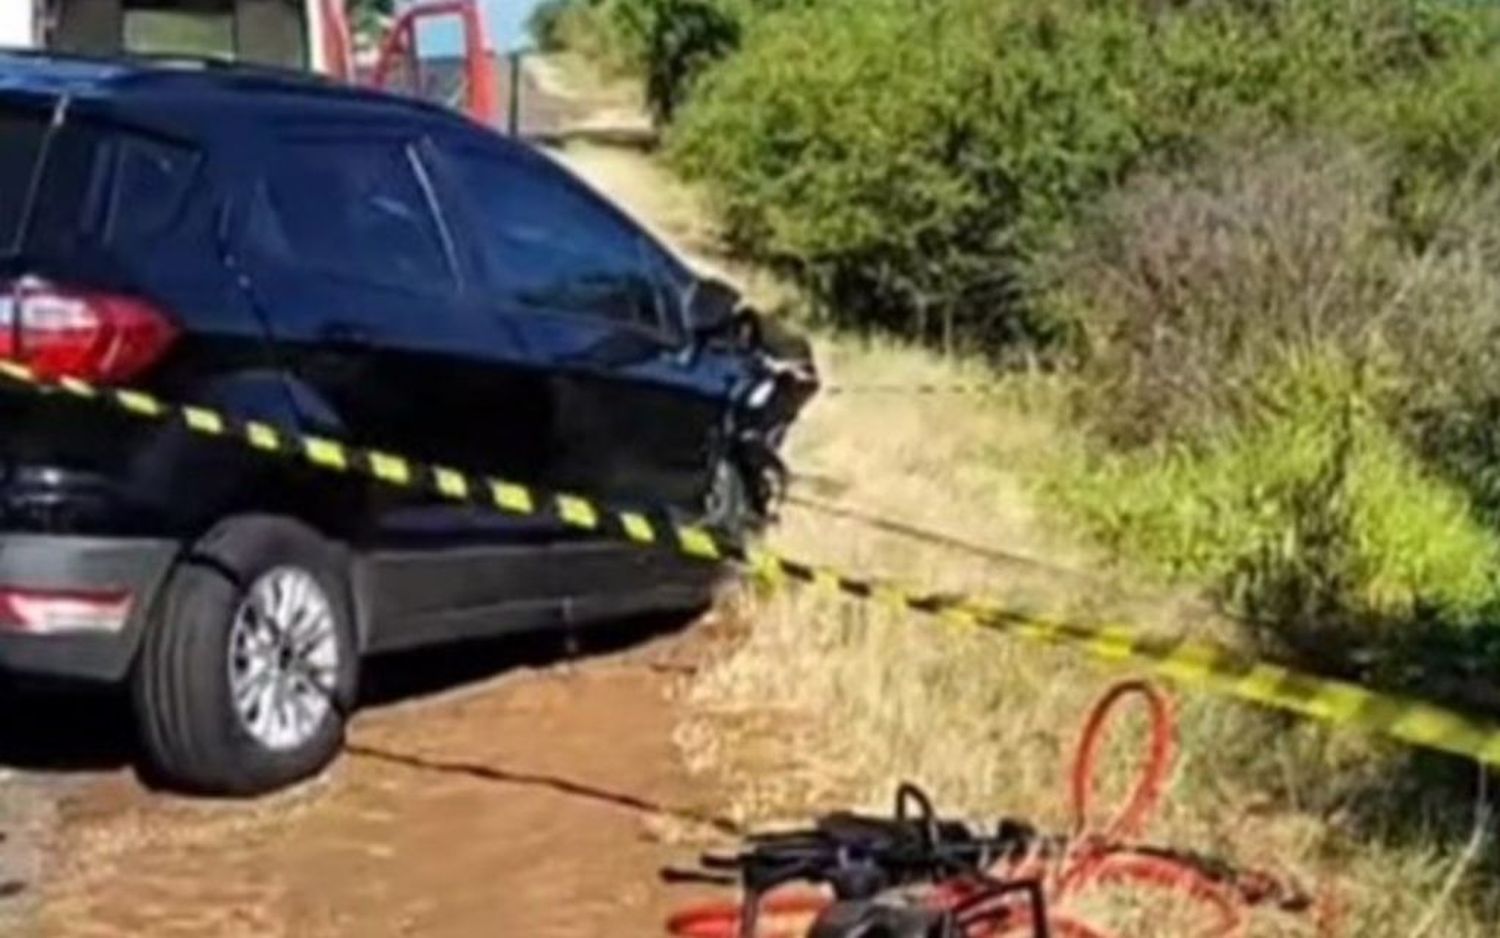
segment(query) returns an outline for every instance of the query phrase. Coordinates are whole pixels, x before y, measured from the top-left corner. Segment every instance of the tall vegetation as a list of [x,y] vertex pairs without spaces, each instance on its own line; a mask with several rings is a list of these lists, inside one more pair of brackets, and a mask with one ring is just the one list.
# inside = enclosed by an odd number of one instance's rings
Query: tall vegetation
[[368,44],[374,44],[380,37],[384,29],[384,25],[394,13],[395,7],[394,0],[349,0],[348,9],[350,25],[356,37]]
[[[1117,555],[1201,587],[1237,616],[1202,627],[1325,670],[1496,710],[1500,704],[1500,151],[1500,7],[1443,0],[812,0],[774,5],[710,0],[735,19],[737,43],[702,60],[682,86],[666,140],[669,160],[699,184],[740,250],[801,283],[817,316],[845,331],[875,332],[1038,366],[1005,377],[1019,404],[841,396],[812,411],[795,456],[811,478],[848,480],[850,500],[966,536],[1010,543],[1031,519],[1003,475],[1018,471]],[[1034,743],[1051,766],[1059,699],[1089,684],[1076,662],[897,627],[875,611],[834,608],[804,597],[762,609],[747,646],[699,692],[760,714],[768,699],[798,708],[827,733],[828,778],[930,778],[984,810],[1001,800],[1051,805],[1055,783],[1015,753]],[[1194,700],[1183,734],[1196,763],[1177,782],[1208,831],[1255,845],[1295,842],[1360,882],[1349,925],[1359,935],[1492,933],[1496,892],[1460,884],[1466,863],[1497,861],[1477,840],[1448,868],[1457,799],[1432,764],[1250,715],[1217,701]],[[792,512],[777,533],[802,549],[958,591],[996,589],[993,568],[872,536],[850,540]],[[934,380],[845,335],[825,343],[841,381]],[[1062,589],[1017,571],[1003,581],[1011,600],[1064,614],[1099,611],[1098,586]],[[712,740],[719,757],[753,751],[753,733],[743,747]],[[1172,617],[1150,615],[1142,625],[1171,631]]]
[[[1442,198],[1401,200],[1412,166],[1399,150],[1300,133],[1291,138],[1218,140],[1192,164],[1139,172],[1082,215],[1069,246],[1050,255],[1046,294],[1054,312],[1079,322],[1081,339],[1068,359],[1075,415],[1099,446],[1085,466],[1052,479],[1051,491],[1119,552],[1214,585],[1221,597],[1266,632],[1327,668],[1354,670],[1375,660],[1424,659],[1427,673],[1472,667],[1476,656],[1493,658],[1500,566],[1494,508],[1498,462],[1488,416],[1500,387],[1492,362],[1500,329],[1500,190],[1485,180],[1493,156],[1478,150],[1432,191]],[[1421,166],[1424,180],[1441,180],[1440,170]]]
[[668,129],[669,159],[708,193],[737,249],[798,282],[824,321],[1011,361],[1040,362],[1065,376],[1074,416],[1093,442],[1092,455],[1049,480],[1058,500],[1119,551],[1206,583],[1281,642],[1356,661],[1379,636],[1474,633],[1500,609],[1494,561],[1500,560],[1500,361],[1500,17],[1500,10],[1448,0],[1185,0],[574,0],[574,11],[650,89]]
[[[675,129],[671,146],[678,165],[717,196],[742,247],[803,280],[828,313],[846,324],[887,329],[925,340],[956,340],[991,352],[1021,341],[1043,345],[1064,335],[1036,292],[1029,265],[1075,223],[1081,210],[1140,166],[1193,159],[1216,128],[1234,123],[1256,133],[1287,127],[1345,127],[1361,138],[1389,137],[1409,161],[1394,197],[1413,226],[1425,221],[1433,194],[1459,172],[1464,153],[1494,113],[1496,96],[1483,94],[1484,19],[1441,0],[1288,0],[1277,4],[971,0],[820,0],[749,19],[741,51],[697,82],[695,100]],[[1424,93],[1441,81],[1451,86],[1454,103],[1432,111]],[[1387,127],[1403,117],[1424,127],[1397,135]]]
[[[816,315],[848,332],[878,332],[978,354],[955,363],[844,333],[822,344],[839,381],[891,383],[973,379],[977,361],[1041,364],[1000,378],[1005,393],[984,400],[840,395],[810,411],[793,455],[808,480],[839,480],[852,503],[968,538],[1055,559],[1055,514],[1033,515],[1012,481],[1019,474],[1127,564],[1132,584],[1142,564],[1203,589],[1236,615],[1210,621],[1129,603],[1129,619],[1163,636],[1192,628],[1315,668],[1495,710],[1500,702],[1500,131],[1500,8],[1448,0],[865,0],[710,1],[734,18],[737,43],[700,60],[681,85],[666,140],[669,160],[697,182],[740,250],[801,283]],[[689,727],[695,753],[744,783],[746,809],[849,791],[883,798],[891,778],[918,778],[981,814],[1000,804],[1043,818],[1055,807],[1060,714],[1076,712],[1101,677],[1069,656],[896,622],[874,607],[847,608],[806,593],[760,604],[744,648],[696,682],[708,727]],[[1500,860],[1467,813],[1470,770],[1201,697],[1187,698],[1181,735],[1187,760],[1165,830],[1181,842],[1229,844],[1238,856],[1274,855],[1304,872],[1337,870],[1351,935],[1492,934],[1500,896],[1485,879]],[[1020,565],[997,582],[994,566],[875,533],[851,538],[824,517],[792,510],[773,535],[799,553],[892,573],[936,591],[1003,593],[1015,605],[1068,617],[1114,612],[1109,582]],[[767,700],[805,716],[794,735],[764,716]],[[1256,934],[1303,934],[1289,923],[1262,923]]]
[[554,50],[569,47],[584,53],[607,69],[632,75],[641,81],[645,99],[659,123],[670,123],[700,74],[738,49],[744,16],[769,5],[775,0],[546,0],[533,11],[529,28],[540,47]]

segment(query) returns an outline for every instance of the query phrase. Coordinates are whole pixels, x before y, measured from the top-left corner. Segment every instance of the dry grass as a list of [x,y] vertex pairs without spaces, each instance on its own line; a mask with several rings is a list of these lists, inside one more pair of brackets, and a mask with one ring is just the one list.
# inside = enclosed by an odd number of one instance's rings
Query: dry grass
[[597,117],[619,114],[634,122],[640,118],[644,110],[643,96],[638,82],[602,71],[587,55],[564,51],[541,56],[529,56],[525,63],[531,74],[545,92],[555,97],[588,102],[590,111]]
[[[852,803],[882,806],[899,779],[924,783],[950,809],[977,815],[1016,814],[1055,828],[1066,826],[1063,777],[1074,736],[1089,702],[1119,676],[1067,653],[992,635],[961,632],[807,592],[740,597],[749,626],[744,642],[695,684],[693,715],[680,734],[693,765],[724,780],[735,796],[735,811],[748,822],[799,817],[819,807]],[[980,592],[1039,609],[1092,617],[1114,614],[1174,629],[1221,629],[1189,602],[1166,602],[1158,592],[1129,589],[1090,552],[1073,543],[1033,506],[1030,483],[1067,455],[1070,444],[1044,382],[1030,380],[986,398],[829,397],[815,404],[793,438],[792,463],[819,495],[1086,574],[992,560],[931,547],[790,507],[772,539],[777,549],[855,571],[892,575],[921,586]],[[1366,739],[1329,733],[1230,703],[1190,696],[1181,701],[1181,756],[1166,808],[1150,837],[1290,873],[1309,885],[1332,880],[1345,911],[1341,935],[1494,935],[1500,899],[1463,861],[1495,865],[1488,848],[1466,855],[1465,803],[1445,803],[1461,786],[1418,797],[1407,785],[1406,765],[1388,749]],[[691,196],[638,155],[574,150],[567,159],[692,255],[714,256],[713,233]],[[819,352],[830,382],[957,382],[983,377],[972,364],[942,361],[912,350],[824,336]],[[1189,925],[1169,925],[1148,906],[1126,904],[1108,910],[1127,935],[1193,934]],[[1310,935],[1307,923],[1270,916],[1257,921],[1255,935]],[[1104,789],[1118,792],[1130,769],[1125,756],[1112,761]],[[775,303],[777,285],[753,277],[751,290]]]

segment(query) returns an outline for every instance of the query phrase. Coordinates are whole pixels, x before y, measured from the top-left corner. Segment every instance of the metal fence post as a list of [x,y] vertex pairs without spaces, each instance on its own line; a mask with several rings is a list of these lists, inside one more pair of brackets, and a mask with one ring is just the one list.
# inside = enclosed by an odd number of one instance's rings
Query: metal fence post
[[516,49],[509,53],[510,74],[509,83],[509,101],[507,125],[509,134],[514,137],[519,135],[520,125],[521,86],[522,76],[522,59],[525,53],[524,49]]

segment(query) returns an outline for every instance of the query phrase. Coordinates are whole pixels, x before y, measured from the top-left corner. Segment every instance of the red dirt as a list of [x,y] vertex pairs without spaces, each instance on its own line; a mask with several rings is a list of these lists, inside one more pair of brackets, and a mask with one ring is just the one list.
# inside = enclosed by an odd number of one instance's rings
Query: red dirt
[[512,673],[473,689],[366,714],[351,733],[352,750],[326,779],[289,795],[250,804],[202,803],[149,794],[124,772],[90,785],[64,802],[60,856],[41,901],[39,936],[152,936],[156,938],[228,936],[528,936],[658,935],[671,897],[655,880],[659,865],[688,856],[709,832],[699,818],[710,801],[682,768],[672,741],[678,665],[705,652],[701,625],[697,635],[657,640],[637,650],[558,669]]

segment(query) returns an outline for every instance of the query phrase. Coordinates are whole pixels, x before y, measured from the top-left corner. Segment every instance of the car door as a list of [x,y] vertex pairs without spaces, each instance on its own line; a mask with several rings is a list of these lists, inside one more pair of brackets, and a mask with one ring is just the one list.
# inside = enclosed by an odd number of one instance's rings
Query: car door
[[[364,445],[469,470],[524,477],[540,472],[550,423],[541,389],[508,366],[523,355],[521,335],[504,321],[478,315],[447,224],[434,201],[420,137],[401,128],[288,127],[267,143],[263,174],[251,188],[245,234],[247,267],[284,367],[295,377],[297,404],[310,428]],[[380,518],[383,534],[460,535],[476,523],[475,513],[437,504],[399,502]]]
[[739,376],[734,362],[711,355],[691,356],[676,304],[691,275],[637,226],[548,158],[501,139],[476,135],[438,138],[441,187],[454,192],[480,256],[487,314],[520,330],[534,364],[546,372],[551,418],[547,482],[624,500],[697,507],[706,491],[730,388]]

